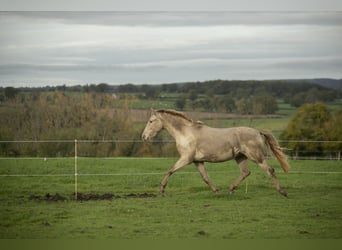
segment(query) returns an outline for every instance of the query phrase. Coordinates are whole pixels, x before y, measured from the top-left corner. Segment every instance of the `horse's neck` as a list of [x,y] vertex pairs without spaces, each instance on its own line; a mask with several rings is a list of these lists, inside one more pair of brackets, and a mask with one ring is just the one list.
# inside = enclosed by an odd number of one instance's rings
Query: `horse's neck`
[[182,124],[182,121],[176,121],[176,122],[169,119],[164,119],[164,127],[176,141],[178,139],[181,137],[183,137],[186,131],[185,132],[186,123]]

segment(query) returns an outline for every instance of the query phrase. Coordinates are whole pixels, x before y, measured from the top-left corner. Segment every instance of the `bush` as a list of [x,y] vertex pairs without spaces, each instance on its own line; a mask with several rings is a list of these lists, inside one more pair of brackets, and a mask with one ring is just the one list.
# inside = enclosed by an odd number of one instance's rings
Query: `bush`
[[[290,121],[287,127],[280,138],[289,142],[284,143],[286,147],[298,152],[304,152],[301,154],[312,155],[322,155],[327,153],[332,150],[337,152],[342,150],[342,143],[332,143],[327,141],[342,141],[342,109],[335,114],[334,114],[329,110],[325,104],[319,102],[317,103],[305,104],[299,108],[297,113]],[[300,141],[316,141],[315,143],[299,142]]]

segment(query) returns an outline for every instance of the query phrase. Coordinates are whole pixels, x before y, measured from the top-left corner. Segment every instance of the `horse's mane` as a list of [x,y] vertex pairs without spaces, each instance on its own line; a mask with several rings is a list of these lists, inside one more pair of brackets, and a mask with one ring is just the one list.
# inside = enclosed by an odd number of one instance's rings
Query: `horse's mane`
[[164,113],[169,114],[171,115],[180,117],[194,124],[203,124],[203,122],[199,121],[194,122],[192,119],[187,116],[182,112],[176,111],[177,110],[167,109],[161,109],[156,111],[159,113]]

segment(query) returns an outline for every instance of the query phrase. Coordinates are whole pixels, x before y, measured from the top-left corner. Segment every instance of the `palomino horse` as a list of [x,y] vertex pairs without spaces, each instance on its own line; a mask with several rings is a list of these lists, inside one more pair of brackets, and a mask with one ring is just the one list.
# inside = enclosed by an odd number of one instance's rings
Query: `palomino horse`
[[176,163],[168,171],[161,183],[160,192],[163,193],[170,176],[176,171],[185,166],[191,163],[195,164],[203,179],[209,186],[213,192],[219,192],[213,183],[209,180],[208,175],[204,167],[204,162],[221,162],[233,159],[238,163],[241,173],[238,179],[230,185],[229,190],[231,193],[250,173],[247,164],[248,159],[254,162],[264,170],[272,179],[276,189],[282,195],[287,196],[286,191],[281,187],[276,177],[274,169],[267,164],[264,155],[264,144],[268,145],[280,163],[284,171],[288,172],[290,167],[276,140],[270,131],[262,130],[246,127],[220,128],[213,128],[205,125],[200,121],[195,122],[182,113],[174,110],[152,110],[152,113],[142,134],[142,139],[146,141],[154,137],[161,129],[166,129],[176,141],[176,146],[180,156]]

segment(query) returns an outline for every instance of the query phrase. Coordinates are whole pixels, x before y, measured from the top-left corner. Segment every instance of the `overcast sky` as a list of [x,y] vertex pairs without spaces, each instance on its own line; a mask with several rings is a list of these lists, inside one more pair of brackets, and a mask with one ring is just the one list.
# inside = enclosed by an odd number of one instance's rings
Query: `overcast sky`
[[106,82],[110,84],[141,83],[151,84],[220,79],[258,79],[313,78],[327,77],[332,78],[342,78],[342,11],[312,11],[308,12],[298,11],[242,11],[162,12],[135,11],[117,12],[12,12],[0,12],[0,86],[24,86],[69,85]]

